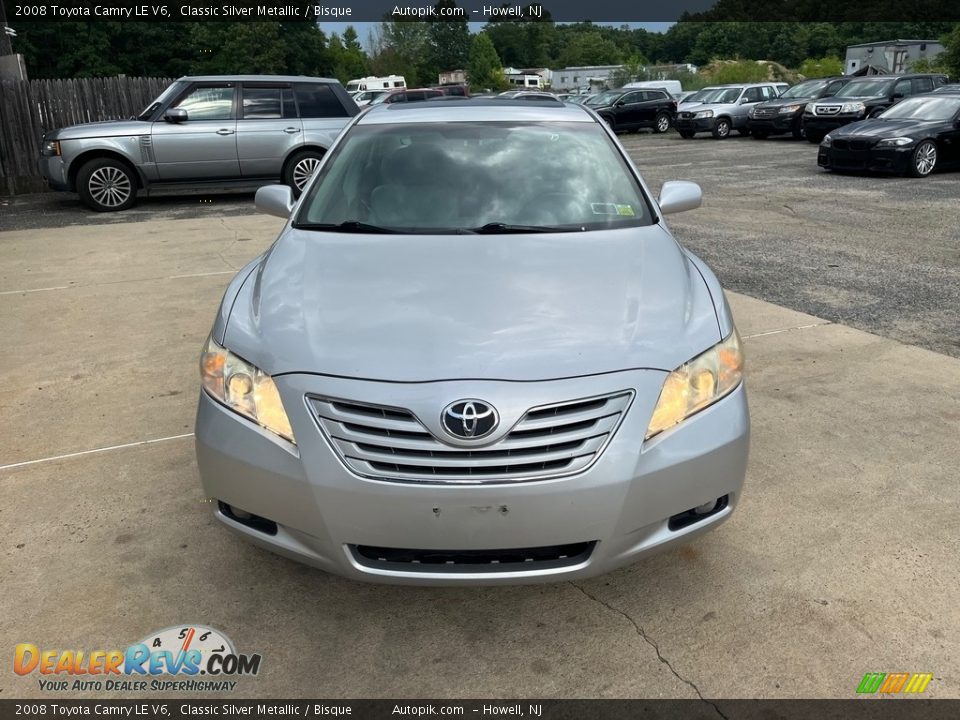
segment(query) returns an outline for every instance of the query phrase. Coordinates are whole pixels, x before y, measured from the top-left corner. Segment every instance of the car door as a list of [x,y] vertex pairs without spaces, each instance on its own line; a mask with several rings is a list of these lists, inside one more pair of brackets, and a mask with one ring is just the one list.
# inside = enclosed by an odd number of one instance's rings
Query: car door
[[[737,104],[731,114],[733,115],[733,125],[738,128],[744,127],[747,122],[749,110],[754,106],[764,100],[763,93],[760,87],[747,87],[743,92]],[[773,90],[773,96],[776,96],[775,90],[771,85],[771,90]]]
[[937,142],[939,151],[942,155],[943,161],[945,165],[956,165],[960,164],[960,110],[958,110],[950,121],[944,123],[944,127],[938,134]]
[[286,84],[254,83],[243,82],[240,89],[241,95],[236,137],[240,170],[242,177],[280,177],[284,159],[292,148],[303,143],[303,125],[297,114],[292,85]]
[[187,111],[187,119],[180,122],[170,122],[162,118],[152,124],[152,151],[156,162],[158,178],[162,181],[181,181],[215,179],[237,179],[240,175],[236,136],[236,82],[199,82],[190,85],[181,95],[173,100],[166,110],[177,108]]
[[617,127],[625,127],[634,126],[639,122],[638,118],[642,113],[641,105],[644,99],[644,93],[641,91],[634,91],[623,94],[616,102],[614,109],[615,118]]

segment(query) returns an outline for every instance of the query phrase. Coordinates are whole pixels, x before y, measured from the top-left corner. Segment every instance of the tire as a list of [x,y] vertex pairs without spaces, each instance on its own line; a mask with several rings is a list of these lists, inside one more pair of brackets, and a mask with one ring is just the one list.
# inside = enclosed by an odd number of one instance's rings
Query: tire
[[77,191],[84,205],[96,212],[110,212],[126,210],[135,204],[138,185],[137,177],[134,170],[124,162],[113,158],[101,157],[89,161],[80,168],[77,177]]
[[315,150],[304,150],[294,153],[288,160],[283,171],[283,182],[292,189],[294,197],[298,198],[325,154],[321,151]]
[[614,133],[618,132],[617,131],[616,124],[613,118],[605,115],[601,115],[601,118]]
[[764,140],[768,138],[768,133],[755,131],[751,134],[753,138],[759,140]]
[[670,129],[671,123],[670,116],[666,113],[660,113],[655,117],[654,132],[660,134],[665,133]]
[[791,130],[792,137],[797,140],[802,139],[806,137],[806,131],[799,122],[794,124]]
[[680,130],[679,133],[680,137],[685,139],[689,139],[694,138],[695,132],[687,130]]
[[726,118],[718,118],[714,123],[714,127],[712,131],[713,137],[717,139],[725,139],[729,136],[731,129],[730,121]]
[[918,144],[911,155],[910,164],[907,170],[907,174],[912,177],[926,177],[932,173],[935,169],[938,161],[938,149],[936,143],[931,140],[924,140]]

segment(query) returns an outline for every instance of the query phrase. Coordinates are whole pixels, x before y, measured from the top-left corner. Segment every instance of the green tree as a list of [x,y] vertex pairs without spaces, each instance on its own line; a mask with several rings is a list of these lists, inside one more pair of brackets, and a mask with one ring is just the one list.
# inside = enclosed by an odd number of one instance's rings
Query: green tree
[[[437,83],[436,75],[446,70],[464,69],[467,62],[471,46],[471,38],[467,20],[436,20],[429,23],[428,37],[430,69],[433,73],[432,83]],[[436,4],[436,8],[453,8],[457,7],[455,0],[441,0]]]
[[566,67],[575,66],[606,65],[619,63],[621,58],[620,52],[613,42],[604,38],[599,32],[591,31],[576,34],[567,44],[560,57],[560,64]]
[[408,86],[413,87],[436,82],[436,77],[430,80],[428,71],[424,71],[423,65],[428,53],[428,22],[394,21],[381,23],[374,40],[374,50],[369,62],[369,70],[376,75],[398,74],[404,76]]
[[501,62],[490,36],[485,32],[481,32],[473,37],[467,65],[467,78],[475,92],[482,89],[498,90],[506,86],[506,83]]
[[952,31],[942,37],[940,42],[944,45],[945,50],[936,60],[937,64],[943,68],[950,76],[955,83],[960,77],[960,24],[957,24]]

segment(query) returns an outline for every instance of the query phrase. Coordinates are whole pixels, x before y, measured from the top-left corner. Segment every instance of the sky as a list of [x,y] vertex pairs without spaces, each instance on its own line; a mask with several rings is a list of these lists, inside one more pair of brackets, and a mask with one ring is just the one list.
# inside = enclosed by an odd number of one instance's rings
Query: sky
[[[364,47],[369,50],[368,43],[368,37],[370,33],[380,23],[374,22],[321,22],[320,27],[326,34],[336,33],[341,35],[348,26],[352,25],[357,32],[360,40]],[[626,22],[624,23],[594,23],[600,25],[617,26],[626,25],[632,28],[642,28],[652,32],[664,32],[674,23],[670,22]],[[468,24],[472,32],[479,32],[485,26],[485,22],[472,22]]]

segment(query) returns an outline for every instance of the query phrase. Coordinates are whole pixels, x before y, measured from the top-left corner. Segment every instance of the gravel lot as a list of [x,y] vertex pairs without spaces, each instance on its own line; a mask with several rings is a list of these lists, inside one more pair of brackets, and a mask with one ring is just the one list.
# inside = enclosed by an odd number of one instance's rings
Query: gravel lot
[[[706,135],[683,141],[675,132],[662,136],[644,133],[621,135],[621,139],[655,191],[665,179],[688,179],[702,184],[705,198],[702,209],[669,220],[678,237],[712,266],[726,287],[750,296],[959,358],[960,354],[960,188],[960,172],[941,173],[921,181],[897,177],[834,175],[817,168],[815,147],[806,142],[777,137],[764,141],[735,136],[719,142]],[[0,229],[20,229],[246,215],[254,212],[250,194],[149,198],[125,213],[102,214],[85,211],[74,194],[51,193],[0,200]]]

